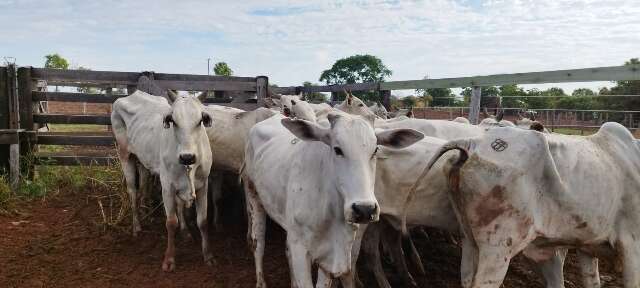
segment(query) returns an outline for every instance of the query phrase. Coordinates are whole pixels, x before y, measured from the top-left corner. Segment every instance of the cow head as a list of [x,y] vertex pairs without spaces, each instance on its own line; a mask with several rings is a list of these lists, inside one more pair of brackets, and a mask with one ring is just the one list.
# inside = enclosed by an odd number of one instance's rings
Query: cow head
[[175,137],[178,155],[176,155],[176,160],[179,164],[187,166],[193,165],[199,160],[197,156],[198,149],[197,146],[202,137],[206,137],[204,127],[211,127],[212,121],[211,117],[203,108],[202,101],[206,95],[205,92],[197,97],[183,96],[178,96],[174,91],[168,91],[168,97],[171,102],[171,110],[164,115],[163,124],[165,129],[173,129],[173,134]]
[[347,95],[346,99],[341,103],[335,106],[334,108],[353,115],[358,115],[368,117],[375,119],[376,115],[367,107],[363,101],[352,94],[348,92],[345,92]]
[[281,110],[284,115],[291,118],[298,118],[314,122],[316,122],[316,116],[314,111],[311,107],[308,102],[301,100],[299,96],[291,95],[281,95]]
[[377,102],[375,104],[369,107],[369,108],[376,116],[381,118],[384,119],[388,119],[388,112],[384,106],[381,103]]
[[331,127],[325,128],[315,123],[294,119],[283,119],[282,124],[297,137],[305,141],[318,141],[328,145],[322,161],[330,161],[332,168],[330,172],[333,179],[326,179],[333,182],[343,204],[345,220],[350,223],[366,223],[378,220],[380,209],[374,195],[376,156],[377,146],[380,145],[395,148],[404,148],[418,141],[424,137],[422,133],[409,129],[400,129],[388,130],[376,133],[368,120],[362,117],[338,112],[333,112],[327,115]]

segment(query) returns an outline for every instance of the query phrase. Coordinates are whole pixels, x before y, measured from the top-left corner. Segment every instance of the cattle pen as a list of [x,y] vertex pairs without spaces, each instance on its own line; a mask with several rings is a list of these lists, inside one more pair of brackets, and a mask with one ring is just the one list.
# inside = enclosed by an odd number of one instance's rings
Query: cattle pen
[[[270,87],[268,76],[246,77],[172,74],[149,72],[127,72],[47,69],[10,65],[0,68],[0,162],[0,166],[10,174],[10,181],[15,190],[20,181],[21,171],[34,171],[23,166],[30,165],[108,165],[116,159],[109,150],[89,155],[64,153],[42,153],[37,151],[38,145],[61,145],[114,147],[114,138],[110,132],[49,132],[41,128],[49,124],[71,124],[110,125],[110,114],[84,115],[46,113],[43,103],[53,102],[110,103],[139,89],[145,91],[150,87],[136,87],[139,76],[145,75],[163,89],[186,91],[212,91],[205,102],[250,110],[263,106],[269,94],[294,94],[318,92],[332,92],[332,100],[337,100],[337,93],[344,91],[378,91],[382,97],[383,105],[389,106],[392,90],[472,87],[470,106],[459,110],[462,115],[468,115],[471,123],[477,124],[480,116],[481,87],[510,84],[531,84],[579,82],[640,80],[640,64],[566,70],[452,78],[398,81],[319,86]],[[89,92],[60,92],[58,87],[80,87]],[[634,123],[631,115],[627,121]],[[97,88],[91,92],[87,87]],[[50,91],[50,87],[56,87],[55,91]]]

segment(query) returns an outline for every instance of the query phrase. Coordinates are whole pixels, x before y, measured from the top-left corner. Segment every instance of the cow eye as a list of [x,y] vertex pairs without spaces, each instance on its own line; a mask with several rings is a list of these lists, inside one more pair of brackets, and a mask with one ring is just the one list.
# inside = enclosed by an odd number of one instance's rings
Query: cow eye
[[357,106],[361,107],[364,107],[364,104],[361,103]]
[[333,148],[336,155],[342,157],[344,157],[344,155],[341,149],[342,148],[337,147],[335,147]]
[[372,159],[375,158],[379,148],[377,145],[371,157]]

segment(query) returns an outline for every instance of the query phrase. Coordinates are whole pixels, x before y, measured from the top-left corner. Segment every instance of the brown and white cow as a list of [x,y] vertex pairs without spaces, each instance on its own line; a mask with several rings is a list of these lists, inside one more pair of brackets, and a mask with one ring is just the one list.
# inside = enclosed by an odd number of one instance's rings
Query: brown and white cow
[[[575,247],[580,253],[582,263],[589,264],[592,256],[604,256],[603,251],[614,251],[623,262],[625,288],[640,288],[640,241],[636,240],[640,232],[640,193],[640,148],[630,132],[620,124],[611,122],[604,124],[596,134],[587,137],[547,134],[508,127],[491,129],[481,136],[451,141],[443,146],[439,152],[428,162],[433,165],[442,153],[454,149],[461,151],[461,158],[449,171],[450,182],[454,184],[450,194],[451,200],[466,237],[471,241],[473,249],[463,259],[473,268],[472,287],[500,287],[512,258],[531,244],[544,247]],[[599,285],[598,280],[586,277],[586,285]],[[551,255],[536,254],[542,260]]]

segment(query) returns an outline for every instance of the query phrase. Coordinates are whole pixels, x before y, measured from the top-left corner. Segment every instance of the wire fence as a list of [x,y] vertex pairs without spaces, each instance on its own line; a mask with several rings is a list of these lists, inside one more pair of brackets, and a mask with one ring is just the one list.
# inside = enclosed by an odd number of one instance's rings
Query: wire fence
[[[640,111],[593,110],[546,109],[529,109],[526,111],[534,111],[536,116],[536,120],[543,124],[546,128],[552,131],[558,130],[564,132],[583,135],[590,134],[597,130],[604,122],[617,122],[625,126],[636,136],[640,136]],[[437,107],[415,108],[414,106],[413,111],[414,117],[425,119],[435,119],[452,120],[458,117],[469,117],[469,107]],[[519,108],[500,108],[504,114],[504,119],[514,122],[520,119],[523,109]],[[479,115],[481,119],[497,115],[499,108],[489,108]]]

